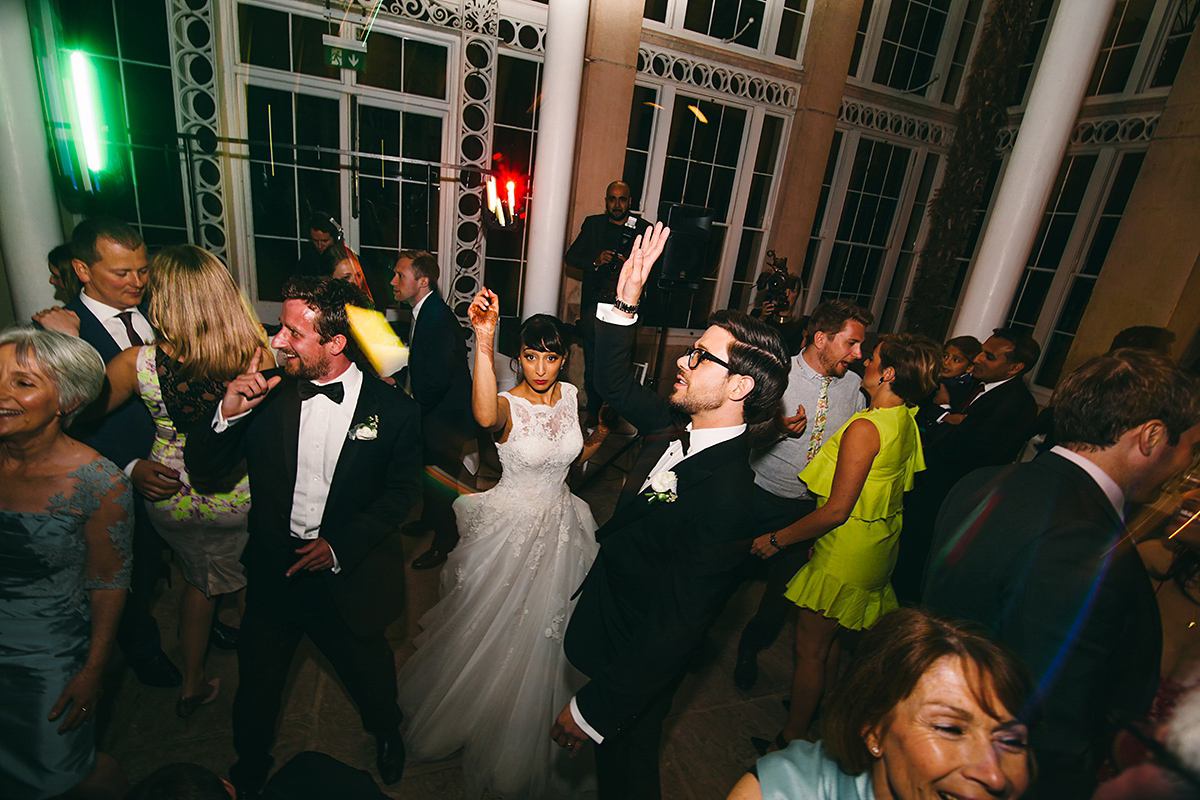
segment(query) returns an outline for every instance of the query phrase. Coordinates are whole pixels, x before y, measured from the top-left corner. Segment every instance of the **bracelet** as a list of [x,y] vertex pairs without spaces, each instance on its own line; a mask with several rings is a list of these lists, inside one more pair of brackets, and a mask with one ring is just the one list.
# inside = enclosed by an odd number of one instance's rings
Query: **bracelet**
[[638,304],[629,305],[618,298],[614,300],[613,305],[614,308],[624,313],[635,314],[639,308]]
[[770,542],[778,551],[781,551],[787,547],[787,545],[780,545],[776,538],[776,531],[772,531],[769,536]]

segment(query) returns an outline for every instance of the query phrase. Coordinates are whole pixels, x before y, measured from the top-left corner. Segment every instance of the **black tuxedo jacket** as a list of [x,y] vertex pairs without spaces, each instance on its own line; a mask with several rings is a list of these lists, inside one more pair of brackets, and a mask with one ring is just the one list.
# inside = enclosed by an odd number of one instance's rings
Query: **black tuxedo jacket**
[[[149,456],[155,434],[155,424],[146,406],[135,395],[110,414],[96,418],[82,419],[71,427],[69,434],[95,449],[122,469],[133,460]],[[77,297],[64,307],[77,314],[80,320],[79,336],[96,349],[106,364],[123,350],[91,311]],[[140,309],[144,315],[146,310],[143,305]]]
[[[421,406],[422,426],[427,445],[433,445],[449,436],[462,441],[474,437],[475,424],[471,408],[471,378],[467,362],[467,351],[462,326],[439,293],[434,292],[425,299],[412,331],[409,361],[407,368],[413,398]],[[401,339],[408,339],[407,326],[401,326]]]
[[[752,532],[749,505],[754,475],[748,464],[749,440],[744,434],[690,456],[677,465],[677,500],[652,502],[637,492],[668,443],[662,436],[650,436],[611,519],[596,532],[600,547],[596,561],[586,577],[564,640],[569,661],[591,679],[575,697],[583,717],[605,738],[624,731],[656,696],[676,684],[735,584],[735,576],[748,555]],[[629,363],[635,328],[597,323],[597,387],[607,402],[641,431],[668,433],[681,426],[665,400],[636,382]]]
[[1016,377],[979,396],[965,410],[965,419],[958,425],[943,423],[936,425],[927,432],[924,442],[924,452],[928,471],[953,475],[954,481],[977,468],[1010,463],[1016,459],[1030,435],[1037,416],[1037,404],[1021,377]]
[[1147,710],[1156,688],[1161,654],[1161,621],[1150,581],[1136,550],[1119,542],[1124,525],[1102,490],[1084,470],[1056,454],[1046,453],[1029,463],[974,472],[955,486],[939,515],[923,598],[926,605],[939,612],[980,622],[1018,655],[1035,678],[1042,721],[1033,728],[1032,741],[1040,772],[1033,797],[1088,798],[1094,789],[1097,764],[1112,731],[1107,714],[1136,718]]
[[[320,531],[336,555],[342,571],[323,570],[316,573],[324,581],[344,621],[359,635],[377,634],[401,613],[404,596],[404,564],[396,530],[420,495],[421,450],[419,409],[404,393],[365,373],[350,429],[377,417],[376,439],[347,439],[342,447],[328,493]],[[213,432],[210,420],[202,420],[190,431],[185,450],[185,462],[190,475],[213,479],[227,473],[244,457],[248,471],[252,503],[248,521],[249,539],[241,559],[247,567],[251,597],[268,598],[281,596],[288,580],[283,574],[298,559],[294,551],[304,543],[290,535],[290,521],[297,469],[298,439],[301,403],[294,378],[286,377],[248,417],[237,421],[222,433]]]

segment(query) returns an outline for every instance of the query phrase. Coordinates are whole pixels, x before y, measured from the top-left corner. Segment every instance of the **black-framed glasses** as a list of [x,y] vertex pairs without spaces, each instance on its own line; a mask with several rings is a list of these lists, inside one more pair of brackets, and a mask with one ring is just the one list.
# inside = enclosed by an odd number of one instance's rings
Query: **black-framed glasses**
[[685,352],[689,369],[696,369],[702,361],[707,360],[712,362],[732,372],[729,364],[711,353],[707,351],[693,346],[688,348]]

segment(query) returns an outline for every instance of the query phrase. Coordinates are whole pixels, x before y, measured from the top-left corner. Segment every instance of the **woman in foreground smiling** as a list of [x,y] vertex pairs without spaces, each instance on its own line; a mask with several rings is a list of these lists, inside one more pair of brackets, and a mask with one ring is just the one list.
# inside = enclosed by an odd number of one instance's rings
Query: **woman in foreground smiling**
[[764,756],[735,787],[728,800],[922,800],[1008,800],[1022,796],[1035,772],[1024,724],[1016,718],[1032,688],[1025,670],[1007,650],[963,626],[911,607],[886,614],[862,639],[850,669],[835,692],[823,723],[823,742],[793,741],[787,749]]
[[33,800],[51,797],[119,798],[127,787],[113,758],[96,752],[94,720],[105,667],[128,588],[131,564],[132,496],[128,480],[116,465],[62,432],[65,426],[102,391],[105,364],[91,345],[62,333],[16,328],[0,334],[0,699],[0,797]]

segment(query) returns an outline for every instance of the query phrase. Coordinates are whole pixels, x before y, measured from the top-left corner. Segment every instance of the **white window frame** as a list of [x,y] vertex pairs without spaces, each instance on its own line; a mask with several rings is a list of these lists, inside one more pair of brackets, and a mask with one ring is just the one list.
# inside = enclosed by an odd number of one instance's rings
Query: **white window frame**
[[[757,153],[764,115],[769,114],[782,118],[784,123],[776,163],[781,168],[787,153],[787,147],[794,118],[791,111],[773,106],[737,100],[726,95],[702,91],[690,85],[638,79],[637,84],[658,90],[658,106],[653,124],[650,150],[647,160],[647,176],[658,176],[659,180],[646,181],[642,201],[642,216],[657,215],[661,193],[661,178],[665,168],[670,121],[667,116],[674,107],[676,95],[680,92],[688,96],[700,98],[727,107],[747,111],[747,122],[736,170],[737,176],[716,278],[710,313],[727,307],[740,240],[753,171],[753,160]],[[768,232],[773,224],[780,180],[774,179],[767,200],[767,210],[762,229]],[[761,271],[767,247],[763,246],[751,271],[755,276]]]
[[819,0],[808,0],[801,31],[797,55],[795,59],[779,56],[775,54],[784,7],[783,0],[765,0],[766,6],[760,34],[760,47],[753,48],[700,33],[684,27],[688,0],[668,0],[664,23],[643,17],[642,24],[645,29],[669,34],[676,37],[711,46],[716,46],[728,51],[793,68],[803,68],[806,47],[814,6]]
[[[376,29],[390,35],[433,43],[447,48],[447,98],[442,101],[355,84],[348,70],[342,70],[338,80],[241,63],[236,8],[242,3],[295,15],[325,19],[313,5],[289,0],[243,0],[233,3],[229,14],[223,14],[218,39],[219,56],[226,75],[223,82],[233,90],[225,93],[224,104],[228,136],[236,140],[248,139],[247,87],[254,86],[338,100],[339,107],[339,142],[350,143],[350,97],[354,95],[374,106],[441,117],[443,126],[441,157],[442,163],[458,163],[457,136],[451,135],[460,123],[458,67],[461,61],[461,37],[405,24],[395,19],[377,19]],[[254,240],[253,207],[248,147],[230,144],[226,171],[230,198],[238,198],[228,206],[230,269],[262,319],[276,319],[283,304],[259,299]],[[340,206],[337,210],[349,248],[360,249],[358,221],[351,217],[351,169],[342,161],[339,170]],[[453,249],[454,192],[447,191],[445,171],[439,191],[438,252],[449,255]],[[446,293],[453,278],[453,270],[443,270],[438,286]]]

